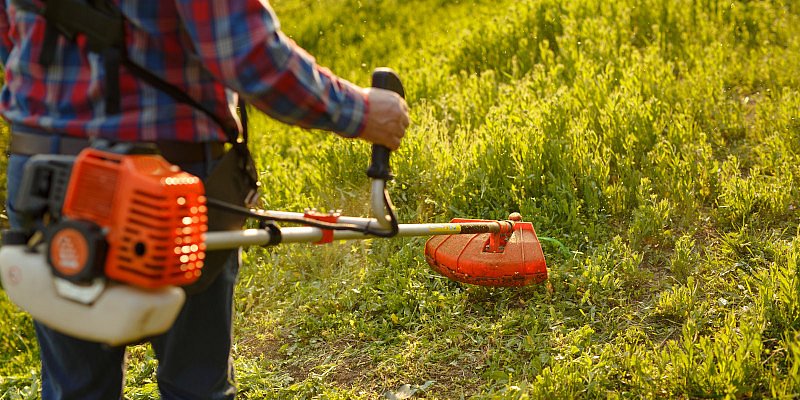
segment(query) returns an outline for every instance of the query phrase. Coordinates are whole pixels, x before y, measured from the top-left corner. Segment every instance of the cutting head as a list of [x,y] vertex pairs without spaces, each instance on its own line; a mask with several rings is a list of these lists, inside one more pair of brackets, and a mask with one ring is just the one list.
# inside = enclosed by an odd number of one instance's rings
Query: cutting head
[[[545,281],[547,277],[546,265],[541,246],[531,223],[518,221],[513,224],[513,228],[508,232],[451,235],[447,236],[434,236],[426,242],[425,251],[426,259],[433,269],[449,278],[460,282],[484,286],[522,286]],[[450,223],[492,222],[484,220],[455,219]]]

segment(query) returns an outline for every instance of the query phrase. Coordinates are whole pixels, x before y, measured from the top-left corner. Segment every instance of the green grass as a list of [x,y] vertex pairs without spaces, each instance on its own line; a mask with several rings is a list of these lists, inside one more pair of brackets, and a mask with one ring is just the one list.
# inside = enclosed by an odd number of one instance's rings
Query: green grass
[[[800,6],[791,1],[587,0],[462,1],[274,0],[284,30],[336,73],[365,86],[374,67],[389,65],[401,73],[414,120],[401,149],[391,159],[397,179],[389,187],[402,222],[442,222],[457,217],[496,219],[519,210],[541,235],[559,240],[569,251],[544,243],[550,276],[549,284],[508,290],[459,285],[433,273],[423,259],[423,238],[337,243],[325,246],[293,245],[249,249],[238,287],[234,351],[241,398],[373,399],[408,384],[421,389],[414,398],[794,398],[800,395],[800,218],[798,201],[800,173]],[[306,207],[341,208],[349,215],[366,215],[368,145],[322,133],[289,128],[257,114],[252,125],[266,208],[299,211]],[[34,398],[38,381],[37,352],[29,320],[3,298],[0,302],[0,398]],[[132,399],[156,398],[153,354],[145,345],[131,348],[126,395]]]

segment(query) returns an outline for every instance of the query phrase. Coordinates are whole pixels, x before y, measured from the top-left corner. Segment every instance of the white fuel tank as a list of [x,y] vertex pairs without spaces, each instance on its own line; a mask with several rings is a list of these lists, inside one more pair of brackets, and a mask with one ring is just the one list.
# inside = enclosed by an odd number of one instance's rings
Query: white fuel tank
[[12,302],[29,313],[36,320],[55,330],[74,337],[115,346],[138,342],[142,339],[160,334],[169,329],[180,311],[185,299],[184,291],[176,287],[167,287],[154,290],[148,290],[110,282],[90,305],[63,298],[57,290],[53,276],[43,253],[29,251],[24,245],[3,245],[0,249],[0,277],[4,289]]

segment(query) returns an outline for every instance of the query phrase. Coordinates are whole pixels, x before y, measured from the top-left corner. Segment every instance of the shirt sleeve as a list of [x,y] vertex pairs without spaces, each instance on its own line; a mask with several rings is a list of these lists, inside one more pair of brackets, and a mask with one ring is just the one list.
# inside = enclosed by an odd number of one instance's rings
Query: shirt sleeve
[[184,26],[206,68],[216,77],[241,95],[251,104],[274,118],[287,123],[304,127],[329,130],[350,138],[359,135],[363,129],[368,104],[364,93],[356,86],[334,75],[331,71],[316,64],[315,59],[282,33],[276,16],[266,1],[252,0],[228,0],[210,1],[176,0]]
[[4,67],[11,51],[13,45],[10,39],[10,30],[9,17],[7,14],[8,10],[6,7],[5,1],[0,1],[0,63]]

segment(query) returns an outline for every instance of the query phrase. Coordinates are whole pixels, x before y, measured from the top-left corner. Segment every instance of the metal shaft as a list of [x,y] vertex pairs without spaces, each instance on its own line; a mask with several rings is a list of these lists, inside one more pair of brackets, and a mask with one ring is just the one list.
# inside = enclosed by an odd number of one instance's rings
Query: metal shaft
[[[507,221],[492,221],[486,222],[449,223],[435,224],[400,224],[398,235],[404,237],[485,233],[493,233],[500,232],[503,228],[510,229],[512,223]],[[219,231],[206,233],[206,250],[213,250],[229,249],[243,246],[264,245],[270,243],[271,235],[269,231],[261,229],[250,229],[239,231]],[[323,236],[323,229],[312,227],[285,227],[280,229],[281,238],[280,243],[312,243],[320,241]],[[353,231],[333,231],[333,240],[355,240],[373,238],[373,236]],[[351,223],[358,222],[367,222],[378,223],[374,219],[346,217],[346,221]]]

